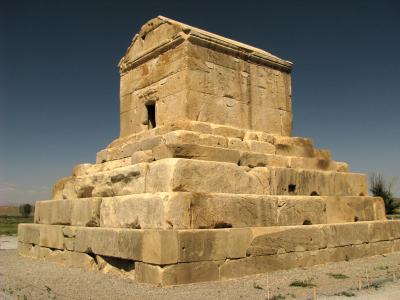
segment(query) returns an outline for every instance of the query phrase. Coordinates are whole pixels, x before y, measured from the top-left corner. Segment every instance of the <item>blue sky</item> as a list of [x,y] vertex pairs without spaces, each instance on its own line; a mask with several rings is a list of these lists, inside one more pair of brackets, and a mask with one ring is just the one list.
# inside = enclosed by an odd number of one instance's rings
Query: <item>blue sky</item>
[[[293,79],[294,135],[312,138],[318,147],[332,149],[334,159],[349,162],[352,171],[368,173],[379,172],[390,180],[400,177],[400,141],[399,137],[400,85],[400,6],[398,1],[248,1],[244,2],[226,1],[0,1],[0,204],[21,203],[50,198],[51,185],[60,177],[69,175],[75,163],[94,162],[95,154],[119,134],[119,78],[117,65],[134,35],[146,21],[160,14],[264,49],[280,57],[294,62]],[[395,189],[399,195],[399,184]]]

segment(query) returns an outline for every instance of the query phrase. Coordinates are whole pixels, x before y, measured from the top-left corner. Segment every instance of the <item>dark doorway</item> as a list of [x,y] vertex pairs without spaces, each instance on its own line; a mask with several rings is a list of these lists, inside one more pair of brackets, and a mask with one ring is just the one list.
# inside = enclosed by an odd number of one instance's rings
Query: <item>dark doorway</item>
[[148,123],[148,129],[151,129],[156,127],[156,110],[155,103],[149,103],[151,104],[146,104]]

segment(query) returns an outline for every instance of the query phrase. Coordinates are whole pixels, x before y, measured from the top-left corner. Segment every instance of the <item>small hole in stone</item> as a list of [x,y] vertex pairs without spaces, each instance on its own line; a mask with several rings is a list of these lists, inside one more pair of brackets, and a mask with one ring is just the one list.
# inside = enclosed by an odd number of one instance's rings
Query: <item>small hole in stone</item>
[[289,184],[288,187],[288,192],[291,193],[295,192],[296,188],[296,185],[294,184]]
[[107,161],[103,159],[101,162],[101,163],[105,163]]
[[354,218],[354,222],[358,222],[359,220],[359,219],[356,215]]
[[224,222],[217,222],[214,227],[215,228],[232,228],[232,224],[231,224]]
[[312,191],[310,195],[313,196],[319,196],[319,194],[315,191],[313,191],[313,193]]
[[364,193],[360,193],[359,196],[365,196],[365,194]]
[[303,225],[312,225],[312,222],[310,220],[306,219],[305,219],[303,223]]

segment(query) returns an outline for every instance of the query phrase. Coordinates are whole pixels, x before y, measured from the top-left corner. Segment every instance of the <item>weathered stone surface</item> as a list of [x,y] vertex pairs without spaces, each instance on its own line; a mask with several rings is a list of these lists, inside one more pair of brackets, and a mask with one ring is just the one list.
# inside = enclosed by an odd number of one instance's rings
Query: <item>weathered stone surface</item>
[[55,225],[40,225],[40,238],[39,245],[43,247],[58,249],[64,249],[64,241],[63,230],[63,226]]
[[39,258],[39,252],[40,246],[22,242],[19,241],[17,245],[17,251],[19,255],[27,257],[35,258]]
[[57,200],[37,201],[35,205],[35,222],[45,224],[56,224],[82,226],[99,226],[100,216],[100,210],[101,198],[97,198],[85,198],[70,200]]
[[271,194],[282,195],[280,194],[295,195],[316,195],[314,194],[325,196],[364,196],[368,194],[368,187],[366,175],[353,173],[341,173],[329,171],[310,170],[300,169],[290,169],[271,167]]
[[71,181],[72,180],[72,176],[67,176],[69,177],[64,177],[60,179],[54,184],[52,192],[52,199],[64,199],[63,196],[63,191],[65,187],[65,185]]
[[147,150],[145,151],[138,151],[133,153],[132,156],[131,160],[131,164],[136,164],[146,162],[150,162],[154,160],[153,150]]
[[224,229],[179,231],[177,236],[179,253],[178,260],[180,262],[191,262],[209,260],[221,260],[229,258],[237,258],[246,256],[246,250],[250,244],[251,240],[251,231],[246,228],[241,229]]
[[167,145],[162,145],[154,148],[153,150],[155,159],[158,160],[166,158],[182,158],[202,160],[215,161],[225,162],[238,163],[240,155],[239,151],[228,149],[190,144],[171,144]]
[[136,265],[136,280],[139,282],[156,284],[157,285],[164,286],[209,281],[214,281],[219,279],[219,267],[222,263],[222,261],[206,261],[204,262],[182,263],[163,267],[139,262]]
[[154,194],[138,194],[126,196],[104,198],[101,207],[101,227],[136,228],[148,229],[152,228],[163,229],[181,229],[190,228],[190,211],[192,195],[188,193],[158,193]]
[[95,227],[100,225],[100,207],[102,199],[98,197],[95,197],[87,199],[80,199],[72,200],[71,222],[70,225],[80,226],[84,226]]
[[107,161],[103,163],[99,162],[95,164],[82,164],[76,165],[73,169],[73,176],[83,176],[93,174],[93,173],[109,171],[114,169],[126,166],[130,164],[130,159],[128,158],[123,158],[123,159]]
[[19,224],[18,225],[18,241],[23,243],[30,244],[39,244],[40,238],[40,226],[39,226],[35,224],[27,224],[21,223]]
[[351,222],[358,221],[386,220],[385,209],[383,200],[381,198],[367,197],[338,197],[335,196],[331,197],[322,197],[326,200],[327,208],[326,206],[327,214],[327,222],[330,223]]
[[130,230],[111,228],[113,229],[103,228],[89,228],[81,227],[76,232],[74,247],[75,251],[109,256],[137,260],[141,260],[141,240],[142,236],[140,232],[135,230]]
[[288,161],[287,157],[268,154],[249,152],[246,151],[241,153],[240,159],[239,161],[239,165],[244,166],[248,166],[252,168],[255,167],[261,167],[270,166],[281,167],[285,167],[288,165]]
[[239,167],[235,164],[229,163],[182,159],[165,159],[150,164],[146,186],[146,192],[177,191],[206,192],[243,193],[266,194],[269,192],[268,180],[269,169],[255,168],[248,170],[243,167]]
[[58,250],[48,251],[48,249],[43,249],[41,258],[44,258],[50,261],[58,263],[66,266],[82,268],[92,270],[97,269],[95,259],[89,255],[85,253],[81,253],[72,251],[62,250]]

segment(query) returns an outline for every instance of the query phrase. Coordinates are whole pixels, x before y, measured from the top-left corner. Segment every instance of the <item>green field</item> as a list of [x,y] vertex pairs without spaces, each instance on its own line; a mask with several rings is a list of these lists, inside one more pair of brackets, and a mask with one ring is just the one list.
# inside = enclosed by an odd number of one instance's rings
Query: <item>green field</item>
[[33,221],[33,217],[18,217],[4,216],[0,216],[0,235],[12,235],[17,233],[17,228],[19,223],[32,223]]

